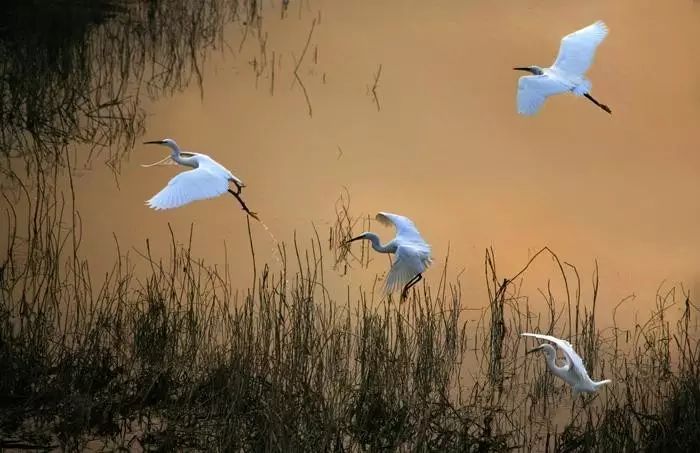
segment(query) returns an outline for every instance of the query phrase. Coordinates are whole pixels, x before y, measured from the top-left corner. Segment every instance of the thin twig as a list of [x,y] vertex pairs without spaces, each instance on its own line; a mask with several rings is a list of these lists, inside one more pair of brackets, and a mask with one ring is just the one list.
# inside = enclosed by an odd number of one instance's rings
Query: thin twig
[[381,106],[378,97],[377,92],[378,84],[381,74],[382,68],[382,64],[380,64],[374,78],[374,81],[371,90],[374,100],[378,110],[379,111],[381,110]]
[[295,79],[300,85],[304,94],[307,105],[309,112],[310,118],[312,115],[312,108],[308,94],[307,90],[300,77],[298,73],[299,68],[302,63],[308,49],[309,44],[315,28],[317,21],[316,17],[312,22],[311,28],[309,33],[304,47],[299,59],[296,63],[294,70],[294,75]]

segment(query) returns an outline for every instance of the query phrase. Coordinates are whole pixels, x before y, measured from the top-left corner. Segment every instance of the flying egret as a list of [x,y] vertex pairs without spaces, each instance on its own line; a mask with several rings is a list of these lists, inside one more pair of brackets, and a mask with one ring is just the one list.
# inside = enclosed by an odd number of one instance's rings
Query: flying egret
[[432,262],[430,245],[423,239],[413,222],[406,217],[386,212],[380,212],[375,216],[379,222],[388,226],[393,225],[396,230],[396,237],[382,246],[377,234],[370,232],[365,232],[347,241],[346,244],[361,239],[369,240],[374,250],[381,253],[393,253],[395,257],[385,283],[385,293],[388,294],[402,286],[401,300],[405,299],[410,288],[422,279],[422,274]]
[[567,341],[552,336],[532,333],[521,333],[521,336],[527,336],[549,341],[556,344],[557,347],[563,351],[564,355],[564,364],[560,367],[556,362],[557,356],[555,348],[548,343],[544,343],[533,349],[526,352],[529,354],[540,350],[544,353],[547,366],[553,374],[562,379],[572,387],[574,398],[579,392],[591,393],[596,392],[602,385],[611,383],[611,380],[593,381],[589,376],[586,370],[582,359],[574,350],[571,344]]
[[608,28],[601,20],[566,36],[562,39],[559,53],[553,65],[547,69],[538,66],[516,67],[512,69],[530,72],[533,76],[524,76],[519,79],[517,98],[517,106],[519,114],[528,115],[534,115],[539,111],[546,98],[553,95],[572,91],[576,96],[584,96],[596,105],[611,115],[610,107],[600,103],[590,95],[591,83],[584,75],[592,63],[597,46],[604,40],[608,33]]
[[[220,164],[205,154],[182,151],[174,140],[166,138],[162,140],[144,142],[144,144],[154,144],[166,146],[171,149],[171,155],[156,163],[141,166],[148,167],[159,165],[166,165],[172,163],[191,167],[194,169],[179,174],[172,178],[167,186],[145,203],[152,208],[158,210],[180,207],[194,201],[217,197],[228,191],[238,200],[244,211],[252,217],[259,220],[256,213],[250,211],[240,196],[241,190],[245,186],[241,180]],[[232,191],[229,186],[230,181],[236,186],[237,191]]]

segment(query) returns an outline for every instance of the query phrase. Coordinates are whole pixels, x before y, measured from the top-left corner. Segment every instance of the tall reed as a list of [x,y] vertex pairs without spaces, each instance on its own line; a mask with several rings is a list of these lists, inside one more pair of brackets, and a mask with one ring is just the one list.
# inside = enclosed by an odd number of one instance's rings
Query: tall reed
[[[596,326],[597,269],[593,277],[593,301],[582,301],[578,271],[544,247],[515,275],[506,279],[498,275],[494,250],[485,251],[485,275],[488,297],[477,325],[466,323],[460,283],[448,281],[446,262],[435,288],[425,284],[403,304],[392,298],[374,300],[366,290],[356,298],[331,293],[323,286],[324,274],[367,261],[337,249],[361,222],[351,215],[346,197],[327,243],[334,258],[324,269],[321,237],[279,246],[282,267],[275,272],[265,264],[256,273],[255,286],[242,293],[233,292],[227,276],[196,257],[188,242],[179,245],[173,235],[169,257],[154,257],[148,245],[138,257],[117,251],[113,269],[97,286],[80,251],[80,229],[69,224],[79,217],[69,202],[48,189],[24,188],[25,203],[31,203],[30,218],[21,220],[7,207],[10,236],[0,271],[0,445],[76,450],[99,443],[112,446],[202,450],[341,451],[381,450],[420,451],[640,451],[683,451],[697,445],[698,365],[697,307],[677,288],[661,294],[648,320],[627,331],[619,327],[601,332]],[[547,371],[539,357],[525,357],[521,331],[537,331],[569,337],[586,362],[591,374],[615,381],[595,396],[572,400],[570,391]],[[543,292],[549,308],[537,313],[518,289],[532,262],[548,257],[557,264],[566,294],[557,298],[551,288]],[[136,259],[148,264],[148,272],[135,276],[133,269]],[[682,306],[680,319],[671,321],[670,307]]]

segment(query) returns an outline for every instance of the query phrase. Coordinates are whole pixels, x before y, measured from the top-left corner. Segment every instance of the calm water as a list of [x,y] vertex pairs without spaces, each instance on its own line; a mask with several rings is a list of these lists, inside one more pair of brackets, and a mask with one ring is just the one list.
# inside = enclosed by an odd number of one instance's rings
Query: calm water
[[[600,267],[602,319],[625,295],[637,295],[626,307],[630,314],[652,308],[657,287],[682,283],[696,295],[700,290],[700,250],[697,231],[700,224],[700,139],[696,131],[700,112],[699,65],[695,56],[700,55],[700,10],[692,1],[600,0],[559,5],[541,1],[446,0],[438,2],[410,1],[356,2],[316,1],[293,4],[283,20],[277,5],[264,10],[267,64],[257,76],[251,61],[262,62],[260,40],[231,25],[223,36],[227,44],[201,62],[202,90],[194,83],[182,92],[143,101],[145,133],[139,141],[171,137],[185,149],[208,153],[248,184],[244,196],[279,241],[291,241],[295,230],[304,246],[317,226],[323,240],[335,217],[334,204],[346,186],[351,196],[351,212],[360,216],[383,210],[410,216],[434,248],[436,266],[424,276],[436,285],[449,245],[451,278],[461,274],[465,307],[481,307],[485,302],[484,249],[494,247],[502,278],[515,274],[535,251],[546,245],[580,269],[587,301],[595,259]],[[173,211],[153,212],[142,204],[179,171],[176,167],[140,168],[165,156],[165,148],[137,145],[131,150],[116,180],[109,168],[96,164],[76,174],[77,204],[83,220],[82,251],[99,277],[111,267],[115,256],[114,235],[123,250],[143,249],[147,237],[155,254],[167,256],[169,224],[183,243],[194,223],[193,252],[212,264],[229,262],[234,283],[242,289],[251,283],[250,256],[245,217],[231,197],[199,202]],[[610,117],[586,101],[569,95],[550,99],[536,118],[518,117],[515,107],[516,73],[512,66],[552,64],[562,36],[597,20],[604,19],[611,29],[590,72],[594,96],[614,110]],[[388,262],[380,256],[368,269],[354,269],[344,277],[329,272],[328,285],[340,295],[370,284],[375,275],[385,270]],[[539,304],[538,287],[546,287],[549,277],[556,293],[561,283],[552,260],[542,259],[528,275],[523,291]],[[259,224],[252,225],[257,259],[278,266],[273,255],[274,242]],[[293,72],[315,19],[316,24],[298,73],[307,91],[313,116]],[[379,111],[369,89],[381,64],[377,91]],[[388,239],[393,231],[377,225],[376,232]]]

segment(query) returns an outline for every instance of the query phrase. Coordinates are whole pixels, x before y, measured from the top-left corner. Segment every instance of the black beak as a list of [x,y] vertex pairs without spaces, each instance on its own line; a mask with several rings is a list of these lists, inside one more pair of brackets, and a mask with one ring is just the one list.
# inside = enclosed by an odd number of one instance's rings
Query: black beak
[[529,72],[532,72],[530,67],[514,67],[513,70],[517,70]]
[[541,346],[539,346],[535,348],[525,352],[527,353],[525,354],[529,354],[539,351],[541,348]]
[[162,140],[157,140],[155,141],[148,141],[142,143],[144,144],[162,144],[165,142]]
[[363,239],[363,237],[361,236],[360,236],[353,238],[348,240],[348,241],[345,242],[345,244],[348,244],[354,241],[361,239]]

